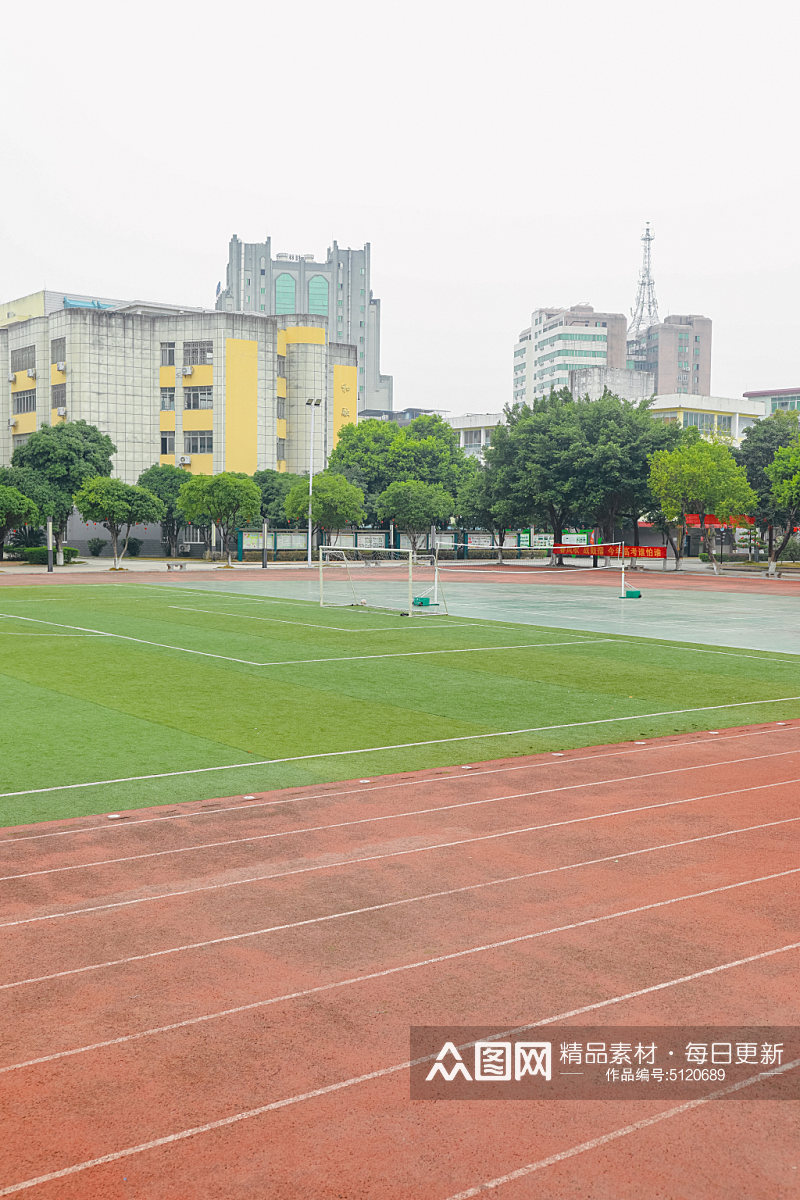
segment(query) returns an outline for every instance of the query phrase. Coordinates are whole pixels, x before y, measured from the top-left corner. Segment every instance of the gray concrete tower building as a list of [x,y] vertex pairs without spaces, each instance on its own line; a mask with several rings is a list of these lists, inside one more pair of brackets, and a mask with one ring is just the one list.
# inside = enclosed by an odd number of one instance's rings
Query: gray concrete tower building
[[279,253],[273,257],[270,237],[264,243],[244,243],[234,234],[230,242],[225,287],[217,290],[216,309],[226,312],[252,312],[267,315],[311,314],[327,317],[329,342],[353,345],[357,351],[358,377],[357,409],[391,410],[393,406],[393,377],[380,373],[380,301],[372,295],[370,283],[370,243],[358,250],[341,249],[336,241],[328,250],[325,262],[316,261],[313,254],[298,255]]

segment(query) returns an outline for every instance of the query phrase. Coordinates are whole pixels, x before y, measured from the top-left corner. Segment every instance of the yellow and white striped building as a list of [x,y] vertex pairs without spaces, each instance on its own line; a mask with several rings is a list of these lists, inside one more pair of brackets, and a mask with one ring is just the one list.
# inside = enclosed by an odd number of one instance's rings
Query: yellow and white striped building
[[328,342],[328,319],[312,315],[263,316],[134,303],[107,309],[72,306],[0,326],[0,463],[9,464],[13,450],[44,424],[83,419],[109,435],[117,448],[113,473],[130,483],[154,463],[174,463],[190,473],[209,474],[227,470],[249,474],[264,468],[301,473],[308,471],[311,415],[308,399],[320,399],[314,430],[314,467],[321,470],[343,426],[357,420],[357,351],[353,345]]

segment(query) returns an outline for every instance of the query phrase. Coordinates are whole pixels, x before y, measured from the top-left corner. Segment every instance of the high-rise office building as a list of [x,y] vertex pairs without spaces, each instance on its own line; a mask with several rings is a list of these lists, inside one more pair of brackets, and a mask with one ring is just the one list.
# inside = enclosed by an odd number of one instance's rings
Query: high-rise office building
[[583,367],[607,366],[614,368],[625,368],[627,318],[621,313],[596,312],[590,305],[577,305],[569,308],[539,308],[532,313],[530,326],[521,332],[514,349],[513,370],[513,401],[530,403],[537,397],[568,386],[570,371]]
[[225,288],[218,289],[216,309],[226,312],[252,312],[268,315],[310,314],[327,317],[329,343],[354,345],[357,355],[358,384],[357,409],[392,410],[392,377],[380,374],[380,301],[372,295],[370,280],[370,243],[358,250],[341,249],[336,242],[328,249],[325,262],[316,261],[313,254],[298,255],[279,253],[273,257],[270,237],[264,243],[244,243],[234,234],[230,242]]
[[669,315],[660,323],[642,330],[639,335],[628,342],[628,368],[654,373],[656,394],[711,395],[711,349],[712,323],[709,318],[698,315]]

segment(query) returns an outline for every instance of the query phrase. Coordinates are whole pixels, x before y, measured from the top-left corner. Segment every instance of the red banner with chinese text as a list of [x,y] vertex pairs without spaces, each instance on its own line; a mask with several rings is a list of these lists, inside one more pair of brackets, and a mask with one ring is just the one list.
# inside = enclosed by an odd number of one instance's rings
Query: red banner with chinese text
[[627,546],[621,547],[617,544],[577,545],[569,544],[554,544],[551,551],[555,555],[588,557],[592,556],[607,557],[666,559],[667,555],[666,547],[659,547],[655,546],[643,547]]

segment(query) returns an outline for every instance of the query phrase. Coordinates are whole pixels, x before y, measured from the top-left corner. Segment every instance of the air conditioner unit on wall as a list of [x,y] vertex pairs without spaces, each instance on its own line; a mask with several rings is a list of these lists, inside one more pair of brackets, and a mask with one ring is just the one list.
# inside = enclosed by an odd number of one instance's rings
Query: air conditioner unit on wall
[[191,455],[180,455],[177,460],[178,465],[191,465]]
[[183,366],[181,369],[181,373],[184,377],[193,375],[193,366]]
[[67,365],[65,361],[61,361],[56,363],[57,371],[61,373],[65,373]]
[[28,377],[32,379],[36,379],[36,368],[28,368],[27,373]]
[[58,416],[65,417],[67,412],[66,406],[59,406],[56,410]]
[[13,383],[17,382],[16,381],[16,373],[14,372],[9,372],[8,377],[8,382]]
[[8,420],[8,428],[12,428],[16,427],[17,423],[16,418],[10,417]]

